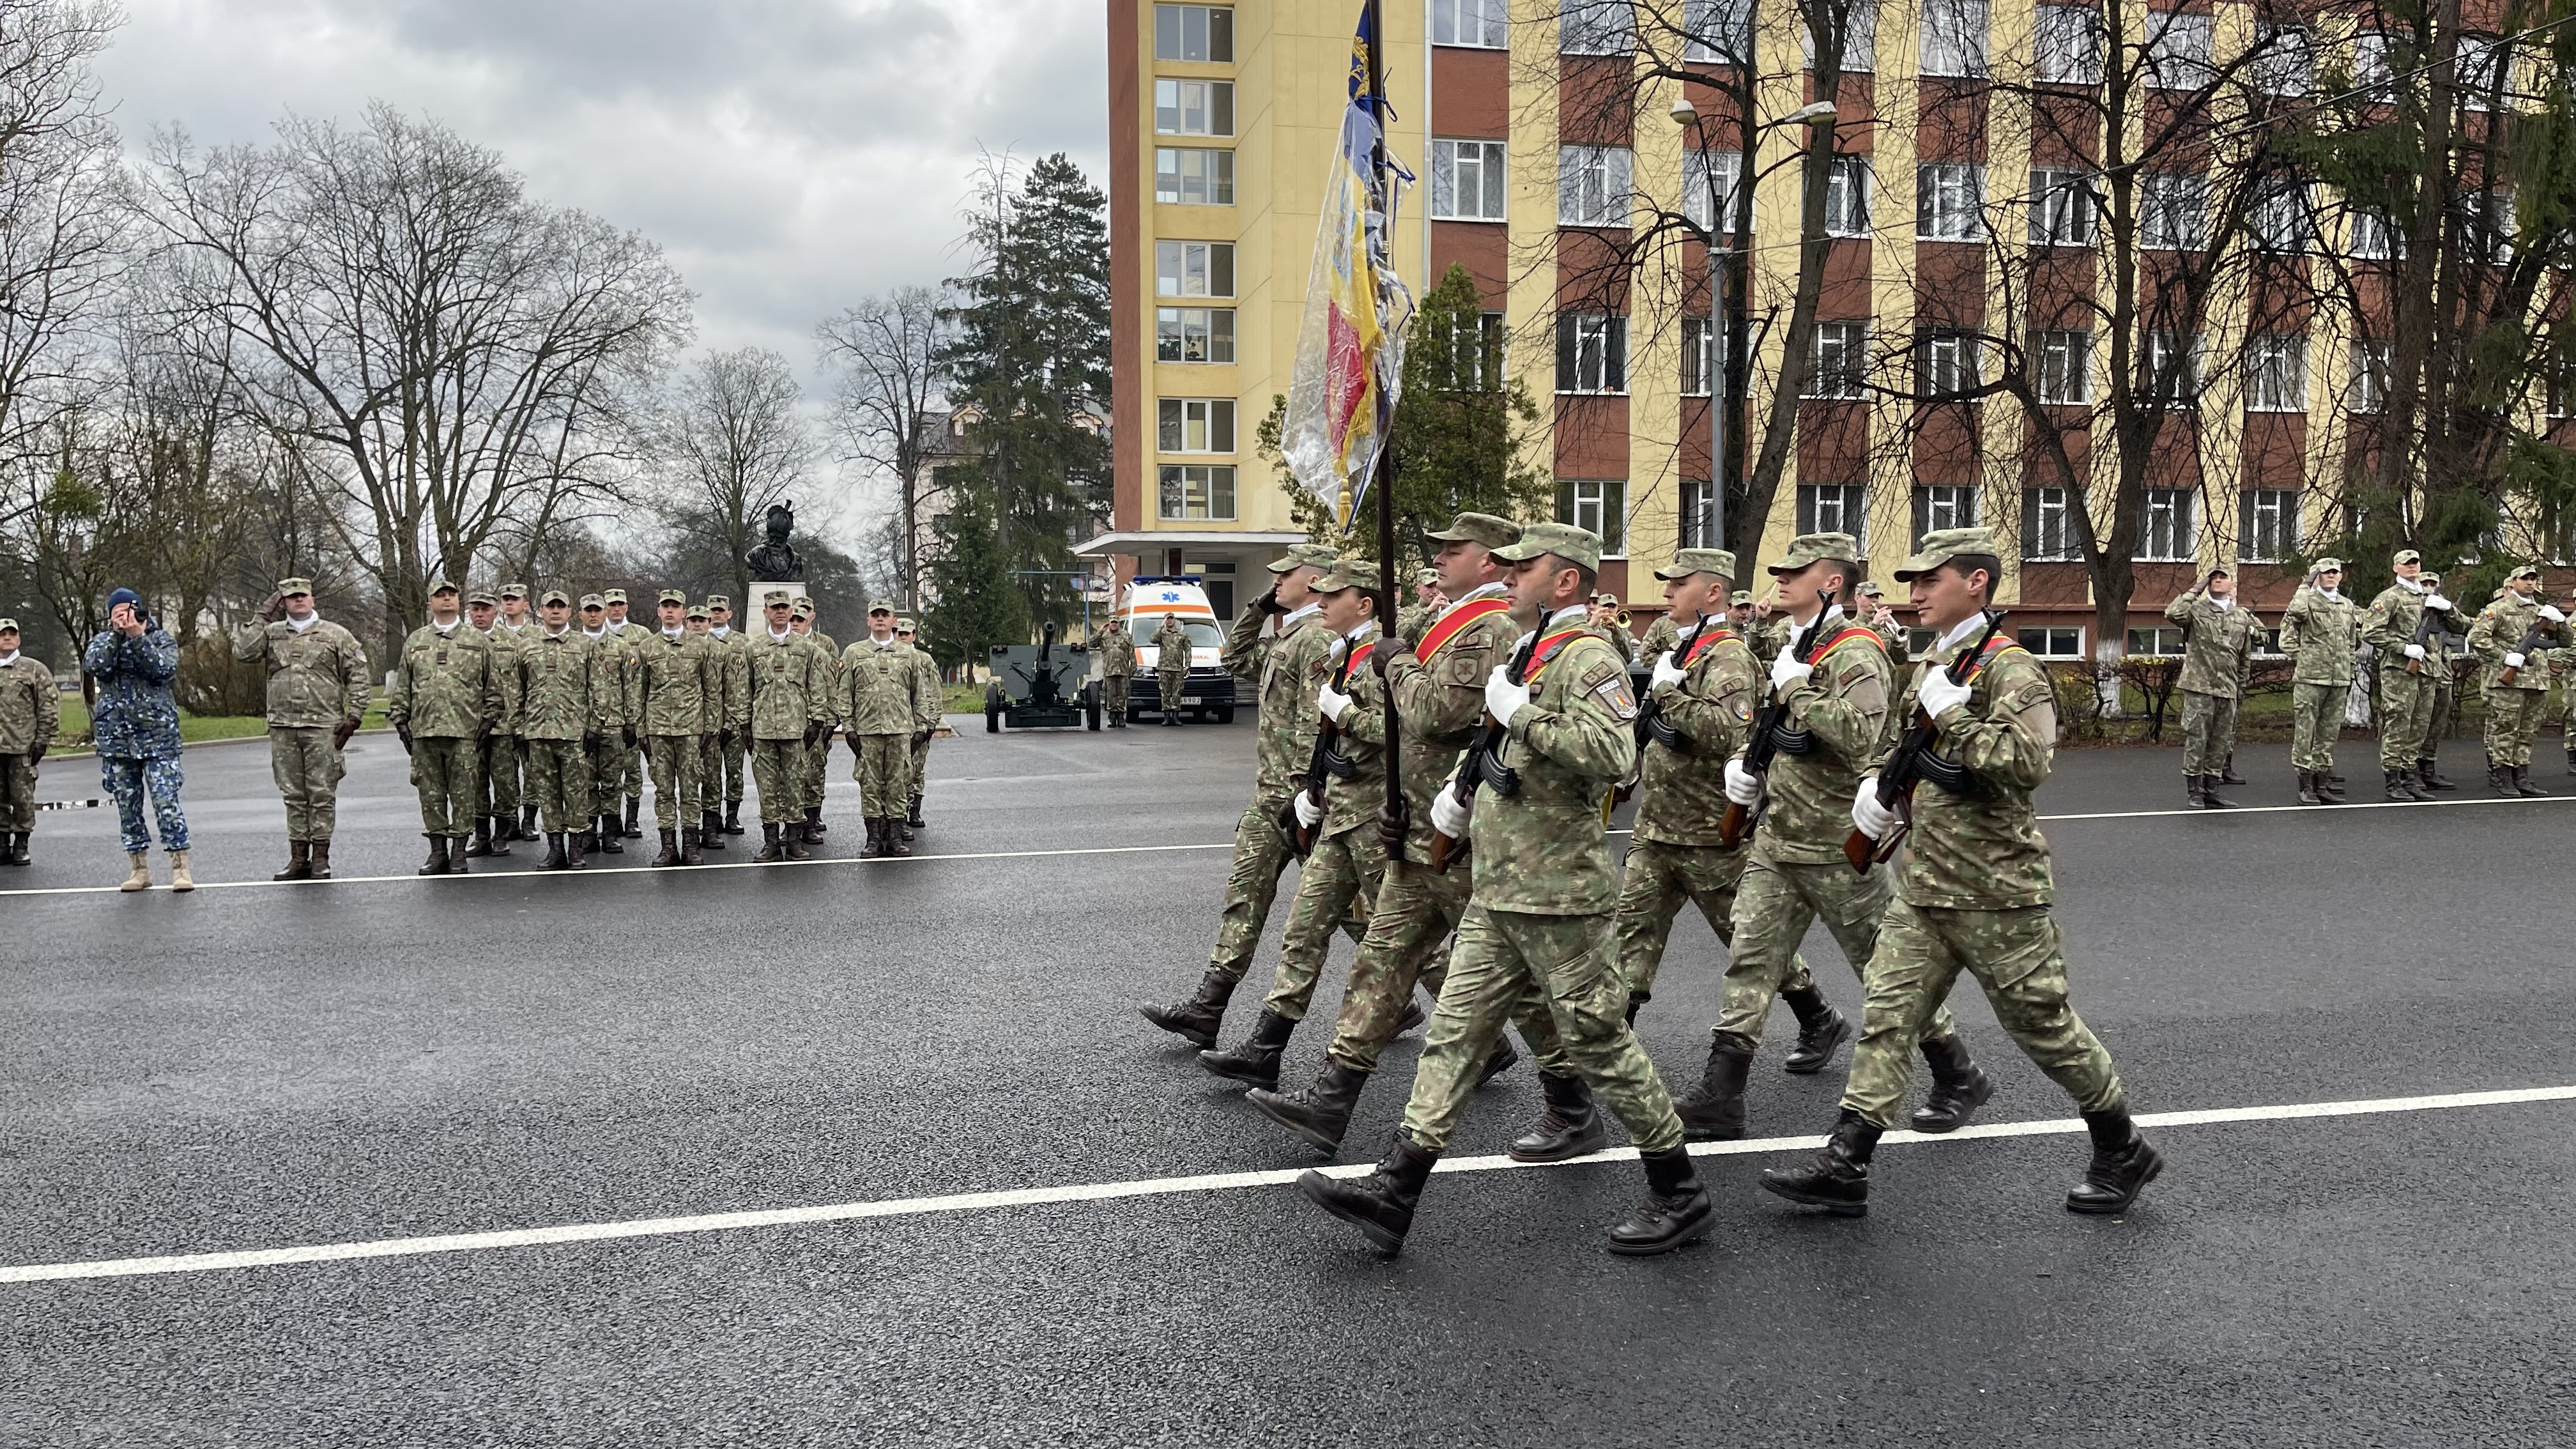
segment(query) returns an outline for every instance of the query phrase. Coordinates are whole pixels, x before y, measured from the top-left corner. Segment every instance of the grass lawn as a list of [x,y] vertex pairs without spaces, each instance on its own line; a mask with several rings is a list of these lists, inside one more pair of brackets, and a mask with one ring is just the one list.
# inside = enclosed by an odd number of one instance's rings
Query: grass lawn
[[[183,744],[251,737],[266,734],[266,721],[260,716],[201,716],[182,710],[180,728]],[[84,700],[77,692],[62,695],[60,737],[86,739],[90,730],[90,720]],[[370,704],[364,719],[364,728],[379,728],[385,725],[382,700],[378,699]]]

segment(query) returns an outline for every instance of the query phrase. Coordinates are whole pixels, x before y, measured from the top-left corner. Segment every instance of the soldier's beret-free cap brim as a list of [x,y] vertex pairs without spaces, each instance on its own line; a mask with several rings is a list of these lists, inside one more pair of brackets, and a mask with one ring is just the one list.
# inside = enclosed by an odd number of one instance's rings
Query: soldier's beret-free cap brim
[[1822,532],[1797,536],[1792,540],[1783,556],[1767,567],[1772,575],[1795,573],[1823,560],[1838,560],[1857,564],[1860,554],[1858,542],[1851,534],[1839,532]]
[[1658,579],[1671,581],[1702,573],[1714,575],[1731,581],[1735,576],[1736,559],[1731,551],[1719,549],[1685,548],[1677,551],[1671,563],[1654,571]]
[[1598,535],[1573,525],[1556,522],[1541,522],[1528,525],[1514,543],[1493,550],[1494,557],[1505,562],[1523,562],[1546,554],[1591,570],[1598,570],[1602,543]]
[[1524,533],[1521,525],[1495,515],[1468,510],[1457,515],[1449,529],[1425,534],[1426,538],[1437,543],[1474,542],[1492,549],[1499,549],[1517,542]]
[[1999,547],[1992,529],[1979,527],[1936,530],[1926,533],[1916,549],[1893,574],[1897,582],[1907,582],[1933,572],[1952,559],[1963,555],[2000,557]]
[[20,628],[18,621],[13,618],[0,618],[0,632],[18,632]]
[[283,596],[292,596],[300,594],[311,594],[313,590],[312,579],[300,577],[290,577],[279,580],[275,592]]
[[1312,543],[1304,543],[1291,546],[1281,557],[1270,562],[1267,567],[1272,574],[1283,575],[1300,567],[1330,568],[1337,559],[1337,553],[1328,546]]
[[541,601],[541,605],[570,605],[573,601],[568,593],[559,589],[549,589],[544,592]]

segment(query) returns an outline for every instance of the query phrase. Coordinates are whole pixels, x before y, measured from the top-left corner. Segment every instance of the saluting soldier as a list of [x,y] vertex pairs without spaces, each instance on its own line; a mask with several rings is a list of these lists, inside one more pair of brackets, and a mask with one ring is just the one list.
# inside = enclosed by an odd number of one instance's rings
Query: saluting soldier
[[700,830],[703,817],[703,738],[712,733],[721,710],[723,682],[721,664],[704,638],[688,634],[686,594],[677,589],[661,591],[656,600],[660,631],[636,646],[635,709],[640,747],[650,768],[655,820],[662,848],[652,864],[657,867],[701,864]]
[[[513,739],[494,746],[491,797],[496,824],[493,840],[495,855],[505,854],[504,839],[539,840],[539,812],[535,803],[526,799],[526,752]],[[499,611],[491,635],[497,650],[512,650],[528,640],[542,628],[531,611],[533,595],[525,583],[504,583],[499,591]],[[505,668],[505,677],[515,679],[516,671]]]
[[614,711],[619,667],[601,643],[573,625],[572,597],[561,589],[548,589],[540,596],[540,625],[511,650],[515,683],[504,691],[511,711],[509,727],[527,759],[527,808],[539,811],[548,849],[539,869],[584,869],[598,819],[590,772],[605,713]]
[[913,832],[927,826],[922,814],[930,748],[940,721],[943,703],[943,688],[937,663],[919,642],[917,624],[912,618],[899,616],[896,621],[896,639],[910,655],[915,677],[916,716],[910,742],[910,772],[908,812],[897,827],[902,839],[908,842],[914,838]]
[[2320,558],[2284,613],[2279,646],[2293,661],[2294,738],[2291,757],[2298,774],[2298,800],[2304,804],[2346,804],[2339,787],[2345,782],[2334,770],[2334,752],[2345,718],[2362,624],[2362,609],[2338,592],[2343,572],[2339,558]]
[[1100,661],[1103,685],[1103,708],[1107,727],[1126,728],[1131,683],[1137,667],[1137,649],[1128,625],[1123,620],[1111,619],[1095,636],[1091,646]]
[[1531,665],[1517,684],[1500,665],[1488,677],[1485,709],[1507,732],[1499,763],[1517,774],[1514,789],[1484,788],[1466,805],[1445,789],[1432,804],[1437,829],[1469,840],[1475,865],[1470,903],[1461,921],[1441,996],[1428,1028],[1403,1126],[1388,1153],[1367,1178],[1341,1179],[1310,1171],[1298,1180],[1305,1195],[1391,1253],[1401,1248],[1431,1169],[1446,1147],[1508,1018],[1532,989],[1547,1002],[1565,1059],[1629,1130],[1650,1185],[1644,1202],[1609,1232],[1610,1250],[1634,1256],[1668,1251],[1704,1231],[1711,1212],[1666,1088],[1625,1020],[1626,987],[1618,968],[1612,923],[1617,874],[1607,847],[1602,803],[1635,764],[1631,724],[1637,708],[1623,659],[1593,631],[1583,604],[1598,571],[1600,539],[1571,525],[1538,522],[1499,555],[1512,565],[1515,620],[1538,635]]
[[[721,789],[721,815],[716,831],[722,835],[740,835],[746,832],[739,818],[747,781],[748,740],[735,725],[748,705],[747,636],[734,627],[729,595],[710,593],[705,602],[709,623],[709,634],[719,649],[725,675],[725,701],[714,749],[716,763],[708,778],[711,792]],[[718,843],[709,838],[710,848]]]
[[1211,960],[1194,995],[1180,1003],[1139,1007],[1150,1022],[1201,1049],[1214,1046],[1224,1010],[1258,946],[1282,874],[1293,855],[1277,818],[1291,791],[1302,788],[1313,737],[1315,663],[1329,648],[1333,637],[1318,616],[1310,585],[1336,562],[1332,551],[1320,545],[1299,543],[1267,566],[1276,578],[1273,587],[1247,605],[1231,627],[1220,660],[1237,679],[1257,680],[1256,793],[1239,821],[1224,904]]
[[[1786,706],[1766,780],[1747,771],[1742,751],[1726,762],[1724,789],[1729,801],[1760,813],[1735,902],[1723,1001],[1702,1082],[1679,1105],[1694,1138],[1729,1141],[1745,1134],[1744,1086],[1774,998],[1796,969],[1797,952],[1811,925],[1821,918],[1864,985],[1893,883],[1884,863],[1856,875],[1844,856],[1852,795],[1868,765],[1903,724],[1891,714],[1894,671],[1877,633],[1842,613],[1840,602],[1858,576],[1857,542],[1849,533],[1800,535],[1770,568],[1788,637],[1768,667],[1770,699]],[[1991,1094],[1991,1083],[1974,1062],[1943,1006],[1921,1041],[1934,1078],[1930,1097],[1911,1119],[1915,1131],[1955,1131]],[[1796,657],[1797,641],[1813,637],[1809,658]]]
[[914,653],[895,637],[893,604],[881,600],[870,603],[867,615],[870,636],[851,645],[841,656],[835,684],[835,711],[845,729],[854,761],[852,778],[859,783],[866,830],[862,858],[911,855],[900,833],[910,789],[910,739],[918,727],[920,678],[913,665]]
[[2249,610],[2237,607],[2233,571],[2223,566],[2211,568],[2200,584],[2169,602],[2165,614],[2185,630],[2184,661],[2178,685],[2183,693],[2184,772],[2190,808],[2231,809],[2235,803],[2218,794],[2232,750],[2243,685],[2261,625]]
[[59,730],[60,700],[51,666],[21,651],[21,630],[16,619],[0,617],[0,865],[26,866],[36,811],[34,794],[38,767]]
[[[799,828],[806,844],[820,844],[828,829],[821,815],[826,798],[828,758],[835,730],[842,721],[834,717],[826,721],[821,735],[809,746],[799,781],[804,793],[804,817]],[[814,626],[817,606],[809,596],[798,595],[791,600],[790,627],[823,661],[827,680],[838,667],[841,650],[834,639]],[[827,684],[826,703],[829,708],[837,698],[838,691]]]
[[2563,646],[2566,636],[2564,612],[2538,599],[2539,566],[2529,563],[2514,568],[2500,594],[2480,613],[2468,636],[2469,651],[2484,664],[2482,683],[2486,705],[2485,743],[2490,787],[2501,798],[2542,797],[2548,793],[2529,780],[2529,760],[2549,682],[2545,652]]
[[435,579],[430,586],[431,621],[408,635],[388,696],[386,716],[411,762],[410,778],[419,795],[429,855],[418,875],[466,873],[470,829],[481,795],[478,772],[485,743],[505,714],[503,675],[488,637],[465,622],[459,610],[460,590],[451,580]]
[[1166,613],[1148,643],[1157,650],[1158,700],[1163,725],[1174,728],[1181,724],[1180,712],[1186,692],[1186,683],[1191,654],[1191,646],[1176,614]]
[[[1931,766],[1913,792],[1908,856],[1868,974],[1864,1021],[1835,1127],[1826,1145],[1806,1165],[1763,1172],[1763,1186],[1783,1197],[1853,1216],[1866,1211],[1869,1163],[1903,1096],[1915,1040],[1935,1018],[1962,969],[1977,978],[2004,1030],[2080,1107],[2094,1150],[2084,1181],[2067,1194],[2068,1210],[2094,1214],[2121,1213],[2161,1170],[2162,1158],[2135,1130],[2119,1076],[2107,1052],[2071,1006],[2047,844],[2037,829],[2033,795],[2049,774],[2056,735],[2053,687],[2039,662],[2009,640],[1994,639],[1958,684],[1947,671],[1978,638],[2001,562],[1991,529],[1969,528],[1930,532],[1896,575],[1937,642],[1900,702],[1905,719],[1921,710],[1938,728]],[[1847,812],[1851,823],[1873,839],[1883,839],[1896,818],[1877,798],[1875,775],[1893,749],[1883,750]]]
[[336,821],[336,788],[345,773],[344,748],[359,726],[372,691],[369,667],[363,648],[348,630],[319,616],[309,578],[283,578],[254,621],[235,626],[230,639],[236,661],[262,663],[266,670],[266,707],[272,750],[272,773],[285,805],[290,860],[273,880],[328,879],[331,872],[329,848]]
[[596,651],[601,675],[594,696],[596,724],[588,743],[592,800],[590,808],[592,839],[602,853],[622,854],[624,831],[621,815],[628,756],[638,738],[635,705],[637,694],[635,651],[618,634],[608,630],[607,599],[600,593],[584,594],[580,605],[581,629]]
[[2363,624],[2362,639],[2373,647],[2376,662],[2379,750],[2386,799],[2398,802],[2430,800],[2430,790],[2417,778],[2436,693],[2433,673],[2444,664],[2435,654],[2438,635],[2428,635],[2450,604],[2421,583],[2421,553],[2409,547],[2398,551],[2392,559],[2393,581],[2370,605]]

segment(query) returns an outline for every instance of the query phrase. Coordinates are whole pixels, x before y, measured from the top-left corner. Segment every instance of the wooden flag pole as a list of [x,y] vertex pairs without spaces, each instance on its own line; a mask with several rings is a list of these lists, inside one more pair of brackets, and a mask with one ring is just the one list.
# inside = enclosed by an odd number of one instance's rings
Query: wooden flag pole
[[[1392,407],[1381,418],[1379,448],[1373,464],[1379,570],[1377,613],[1382,638],[1394,631],[1398,617],[1393,492],[1397,472],[1392,444]],[[1380,814],[1380,831],[1391,863],[1404,860],[1404,834],[1409,827],[1401,777],[1401,725],[1394,691],[1385,674],[1386,650],[1376,654],[1384,718],[1384,798]],[[1382,239],[1392,257],[1394,208],[1386,162],[1383,47],[1385,35],[1379,0],[1365,0],[1369,34],[1368,81],[1372,114],[1379,133],[1371,151],[1376,198],[1383,220]]]

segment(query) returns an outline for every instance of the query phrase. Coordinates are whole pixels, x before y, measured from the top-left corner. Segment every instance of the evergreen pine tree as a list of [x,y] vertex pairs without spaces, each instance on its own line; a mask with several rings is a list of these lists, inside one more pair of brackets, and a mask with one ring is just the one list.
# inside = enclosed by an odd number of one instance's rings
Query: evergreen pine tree
[[1032,635],[1028,611],[984,498],[977,491],[965,491],[942,522],[943,547],[930,566],[934,602],[921,619],[921,641],[940,665],[982,664],[991,646],[1024,643]]

